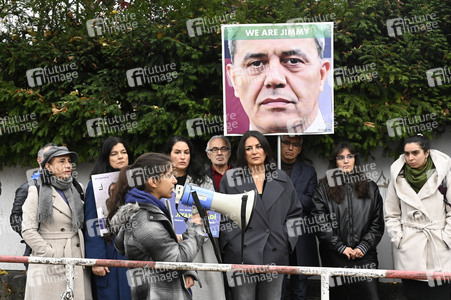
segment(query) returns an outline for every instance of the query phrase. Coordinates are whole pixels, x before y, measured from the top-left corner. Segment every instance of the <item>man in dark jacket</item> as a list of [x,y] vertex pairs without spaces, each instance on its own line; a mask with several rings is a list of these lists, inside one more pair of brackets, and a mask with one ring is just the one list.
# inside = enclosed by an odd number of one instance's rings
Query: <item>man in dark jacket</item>
[[[40,175],[40,170],[35,171],[33,173],[28,181],[24,183],[17,189],[15,193],[15,197],[12,208],[10,218],[10,222],[12,229],[18,233],[22,237],[21,233],[22,225],[21,227],[22,219],[22,207],[28,195],[28,189],[30,185],[37,185],[37,180]],[[51,147],[57,145],[50,143],[43,147],[38,151],[37,160],[39,166],[45,152]],[[25,244],[26,246],[24,256],[29,256],[31,252],[31,248]],[[25,243],[22,239],[21,243]],[[27,172],[27,177],[29,176]]]
[[226,171],[231,168],[229,161],[231,154],[231,144],[228,138],[220,135],[216,135],[211,138],[207,144],[206,151],[207,155],[213,165],[206,170],[207,175],[211,178],[214,184],[215,191],[219,193],[219,188],[220,182]]
[[[282,162],[281,169],[285,171],[290,177],[292,181],[299,199],[303,208],[303,218],[311,218],[311,211],[313,207],[312,199],[317,183],[317,175],[314,168],[301,162],[297,158],[302,150],[302,136],[296,136],[290,137],[288,136],[282,136],[281,141],[281,158]],[[315,234],[311,232],[303,232],[298,238],[295,251],[290,254],[290,265],[301,266],[319,266],[317,250],[317,246]],[[300,300],[301,299],[307,299],[307,276],[301,275],[291,275],[289,279],[286,275],[282,289],[282,295],[281,299],[284,299],[286,287],[288,283],[291,289],[292,299]]]

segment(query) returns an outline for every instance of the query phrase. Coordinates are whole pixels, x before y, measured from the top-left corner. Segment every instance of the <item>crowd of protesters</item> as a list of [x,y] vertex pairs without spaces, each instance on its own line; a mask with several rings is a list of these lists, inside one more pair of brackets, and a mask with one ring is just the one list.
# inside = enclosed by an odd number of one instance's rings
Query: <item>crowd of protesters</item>
[[[85,191],[73,174],[73,167],[78,159],[77,153],[53,144],[45,145],[38,153],[39,171],[17,189],[11,216],[11,224],[27,244],[25,255],[45,257],[63,257],[182,262],[341,267],[352,268],[377,269],[379,264],[376,248],[386,228],[393,244],[395,270],[451,272],[451,192],[447,188],[451,183],[451,160],[449,156],[431,148],[430,141],[421,135],[405,138],[403,154],[391,166],[388,192],[384,202],[375,183],[362,172],[362,158],[350,142],[338,142],[330,155],[327,173],[318,181],[315,169],[299,159],[304,144],[301,136],[281,136],[281,169],[277,168],[270,144],[264,135],[257,131],[247,131],[240,139],[236,152],[236,163],[231,164],[232,145],[226,136],[214,136],[208,142],[205,150],[210,163],[205,169],[192,141],[180,136],[171,137],[162,153],[145,153],[134,160],[133,151],[122,138],[110,137],[103,141],[91,175],[119,172],[118,179],[111,187],[106,222],[109,232],[105,235],[88,233],[87,229],[98,216],[92,178]],[[241,274],[240,281],[220,272],[178,271],[77,266],[75,270],[74,299],[269,299],[307,299],[307,276]],[[176,234],[169,199],[173,199],[175,184],[182,185],[190,184],[225,194],[240,194],[247,191],[255,191],[255,206],[242,241],[242,230],[232,219],[222,216],[219,238],[209,239],[198,210],[194,206],[184,234]],[[25,299],[58,299],[66,289],[65,266],[29,264],[27,271]],[[381,299],[377,279],[344,277],[332,279],[331,299]],[[402,280],[406,299],[449,299],[450,284],[431,285],[421,280]],[[155,171],[142,173],[144,179],[138,184],[130,182],[130,174],[142,169]]]

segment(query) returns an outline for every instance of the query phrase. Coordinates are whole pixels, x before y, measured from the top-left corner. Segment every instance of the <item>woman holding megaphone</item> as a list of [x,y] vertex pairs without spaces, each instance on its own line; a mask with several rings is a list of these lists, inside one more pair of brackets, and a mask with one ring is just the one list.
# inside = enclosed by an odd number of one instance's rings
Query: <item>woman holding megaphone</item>
[[[237,168],[231,169],[226,172],[220,183],[220,192],[227,194],[240,194],[247,191],[257,190],[257,197],[253,215],[245,233],[243,246],[241,242],[241,229],[237,226],[231,226],[233,222],[225,217],[220,227],[228,229],[220,232],[220,244],[224,263],[238,263],[262,265],[289,265],[289,252],[293,251],[298,237],[287,230],[287,221],[301,217],[302,208],[291,180],[285,172],[277,168],[272,156],[272,150],[267,140],[263,134],[257,131],[247,131],[241,138],[237,152]],[[265,300],[280,299],[283,279],[283,274],[242,274],[238,272],[226,275],[229,283],[233,300],[250,300],[254,299]],[[241,262],[241,250],[244,254]]]
[[[160,261],[167,262],[192,262],[204,242],[205,231],[201,224],[201,220],[198,215],[193,215],[186,231],[183,235],[183,240],[179,241],[173,227],[170,213],[161,198],[171,198],[173,188],[177,182],[173,173],[171,159],[166,155],[155,153],[148,153],[140,156],[133,165],[123,167],[120,172],[116,187],[113,192],[113,201],[120,207],[115,213],[110,223],[112,232],[116,235],[115,245],[121,254],[130,260]],[[196,273],[191,271],[152,270],[144,268],[128,269],[128,281],[131,287],[132,299],[145,299],[149,300],[158,299],[192,299],[190,288],[194,285]]]

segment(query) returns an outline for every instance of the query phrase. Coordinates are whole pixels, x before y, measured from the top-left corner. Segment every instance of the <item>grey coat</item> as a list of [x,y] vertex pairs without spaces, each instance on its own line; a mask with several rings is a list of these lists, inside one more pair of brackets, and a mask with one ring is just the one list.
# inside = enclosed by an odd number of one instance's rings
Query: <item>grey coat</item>
[[[287,220],[301,217],[302,211],[302,207],[295,190],[292,181],[284,171],[277,169],[268,178],[263,191],[262,197],[257,195],[255,207],[251,221],[245,234],[244,247],[244,264],[267,264],[288,265],[289,261],[289,253],[294,250],[297,240],[297,236],[289,236],[287,229]],[[231,220],[224,218],[220,228],[227,228],[231,230],[222,230],[220,233],[220,243],[224,263],[240,263],[241,251],[241,229],[233,225]],[[220,187],[221,193],[230,194],[237,194],[256,189],[252,176],[249,174],[240,175],[240,168],[228,170],[221,181]]]
[[[139,204],[127,204],[121,207],[111,221],[112,232],[118,234],[114,245],[122,255],[131,260],[175,262],[192,262],[204,241],[205,230],[198,224],[189,223],[186,231],[183,235],[183,241],[179,243],[172,224],[163,212],[155,206],[150,204],[141,203]],[[180,300],[193,299],[184,284],[184,276],[189,275],[196,277],[194,272],[162,270],[154,270],[146,268],[137,268],[128,270],[128,278],[131,289],[132,299],[159,300],[163,299]]]

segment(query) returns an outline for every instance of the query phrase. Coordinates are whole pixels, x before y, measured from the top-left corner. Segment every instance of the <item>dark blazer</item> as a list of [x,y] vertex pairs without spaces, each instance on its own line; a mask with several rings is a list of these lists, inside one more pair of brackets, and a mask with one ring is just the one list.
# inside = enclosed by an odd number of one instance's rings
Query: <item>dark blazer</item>
[[[221,181],[220,188],[221,193],[230,194],[237,194],[246,191],[255,190],[257,194],[255,208],[248,229],[245,234],[244,247],[244,264],[268,264],[287,265],[289,261],[289,253],[293,251],[296,243],[297,237],[289,237],[286,224],[288,219],[299,218],[302,213],[302,206],[297,198],[295,189],[287,174],[281,170],[275,170],[267,178],[262,197],[258,195],[252,176],[249,172],[243,172],[243,168],[235,168],[227,171]],[[229,219],[225,218],[221,223],[220,242],[220,246],[224,263],[241,263],[241,229]]]
[[[215,192],[219,192],[220,191],[216,189],[216,185],[215,185],[213,176],[212,175],[212,166],[210,165],[206,170],[206,172],[207,176],[211,178]],[[229,162],[229,166],[232,168],[233,168],[233,164],[232,166]],[[224,175],[225,177],[225,174]]]
[[[317,175],[315,170],[313,167],[300,162],[301,161],[296,161],[291,172],[291,179],[303,208],[303,217],[312,218],[311,212],[314,207],[312,199],[315,190],[317,186]],[[311,233],[305,233],[299,236],[296,246],[296,253],[298,265],[303,266],[319,266],[316,237],[312,231]]]

